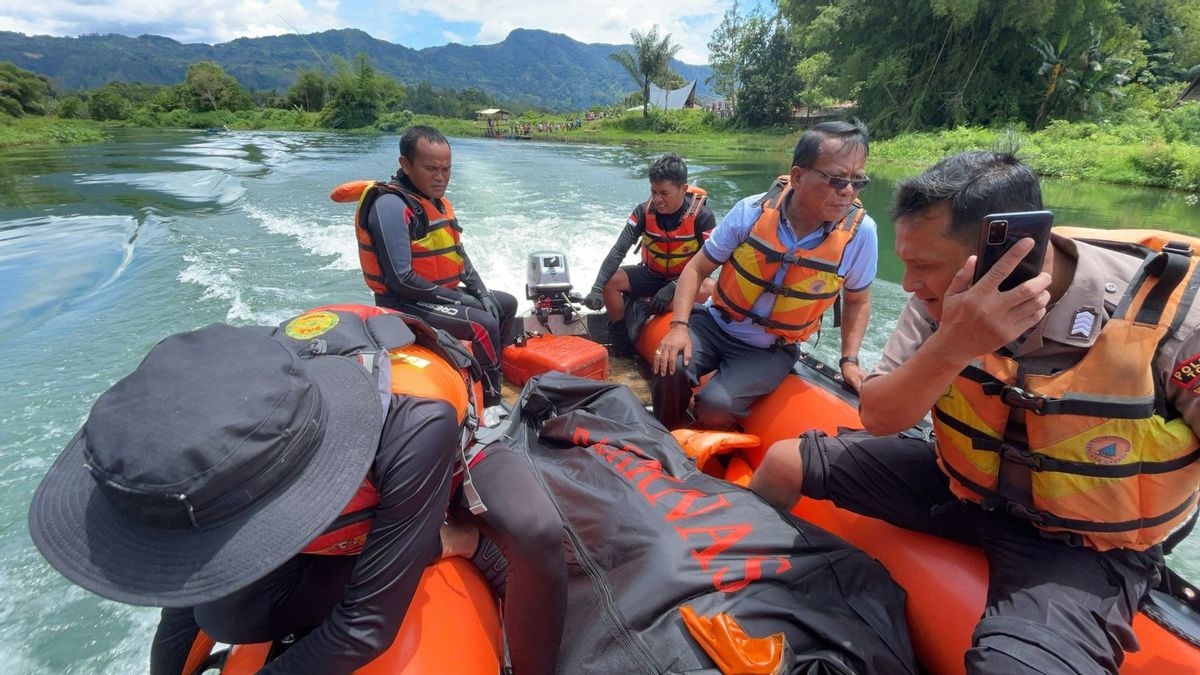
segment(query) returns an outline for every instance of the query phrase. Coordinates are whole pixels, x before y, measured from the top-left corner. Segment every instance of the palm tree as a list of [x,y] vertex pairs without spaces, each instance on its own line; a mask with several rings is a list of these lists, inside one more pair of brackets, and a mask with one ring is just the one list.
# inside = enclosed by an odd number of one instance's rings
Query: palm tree
[[670,73],[669,64],[671,58],[681,49],[681,45],[672,45],[670,33],[659,40],[659,27],[656,23],[646,34],[638,29],[631,30],[634,52],[624,51],[610,54],[610,58],[622,65],[636,84],[641,88],[643,95],[643,118],[648,119],[650,87],[652,81],[666,76]]

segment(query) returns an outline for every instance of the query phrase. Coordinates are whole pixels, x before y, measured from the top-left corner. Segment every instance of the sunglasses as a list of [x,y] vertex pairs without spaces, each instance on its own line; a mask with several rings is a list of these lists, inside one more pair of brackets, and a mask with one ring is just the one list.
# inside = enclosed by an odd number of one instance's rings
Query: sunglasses
[[814,167],[810,167],[812,171],[815,171],[826,179],[830,187],[838,191],[842,190],[849,186],[856,192],[861,190],[870,182],[870,178],[865,176],[859,179],[850,179],[832,176]]

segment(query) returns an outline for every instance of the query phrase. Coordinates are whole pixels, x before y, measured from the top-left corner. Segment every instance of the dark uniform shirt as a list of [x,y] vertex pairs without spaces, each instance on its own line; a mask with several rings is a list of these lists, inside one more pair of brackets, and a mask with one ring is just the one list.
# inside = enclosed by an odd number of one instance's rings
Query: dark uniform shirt
[[[1141,262],[1139,258],[1052,234],[1052,243],[1061,252],[1077,260],[1073,281],[1061,298],[1048,310],[1046,316],[1017,345],[1014,356],[1031,374],[1047,374],[1075,366],[1095,342],[1108,317],[1105,305],[1112,306],[1123,297]],[[1154,363],[1156,377],[1168,399],[1200,437],[1200,388],[1190,389],[1171,381],[1172,373],[1183,364],[1200,355],[1200,336],[1196,333],[1200,322],[1200,302],[1193,303],[1176,332],[1158,348]],[[914,298],[910,300],[897,321],[896,328],[886,344],[881,361],[867,379],[890,373],[915,353],[934,331],[934,323],[921,303]]]

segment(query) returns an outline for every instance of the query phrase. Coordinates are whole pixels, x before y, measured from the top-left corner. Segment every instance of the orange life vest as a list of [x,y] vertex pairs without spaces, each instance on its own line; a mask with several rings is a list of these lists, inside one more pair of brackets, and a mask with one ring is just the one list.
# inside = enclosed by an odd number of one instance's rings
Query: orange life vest
[[393,182],[353,181],[338,186],[330,194],[332,200],[342,202],[357,200],[358,204],[355,219],[360,263],[366,284],[377,295],[389,295],[373,238],[367,226],[370,209],[376,199],[383,194],[393,194],[405,201],[413,270],[416,275],[436,285],[454,289],[460,282],[464,267],[461,231],[449,200],[443,197],[441,209],[432,201]]
[[[825,238],[813,249],[796,248],[789,251],[779,240],[780,211],[791,193],[788,176],[780,176],[760,201],[763,211],[751,230],[748,238],[734,250],[729,260],[722,266],[713,297],[713,304],[727,319],[740,321],[749,318],[788,344],[803,341],[819,328],[821,316],[836,300],[844,283],[839,270],[846,247],[854,237],[866,212],[857,199],[843,216],[829,228]],[[762,317],[751,310],[764,292],[773,293],[776,297],[768,315]],[[785,270],[781,284],[773,283],[781,265]]]
[[[1181,237],[1164,233],[1139,239],[1112,232],[1075,229],[1064,233],[1084,240],[1083,234],[1139,244],[1146,260],[1089,351],[1075,366],[1047,375],[1025,373],[1017,360],[996,353],[980,357],[961,372],[933,409],[939,461],[956,496],[991,507],[1002,507],[1047,531],[1072,533],[1098,551],[1120,548],[1143,550],[1160,542],[1196,508],[1200,481],[1200,444],[1189,425],[1167,404],[1153,364],[1158,347],[1183,317],[1195,294],[1197,260],[1188,244],[1166,243]],[[1025,440],[1016,440],[1012,432],[1013,415],[1024,422]],[[1113,241],[1092,242],[1120,249]]]
[[644,209],[644,229],[641,241],[641,256],[643,265],[651,271],[669,278],[677,278],[691,258],[701,249],[702,241],[696,230],[696,218],[705,202],[707,193],[701,188],[689,185],[686,192],[692,196],[691,203],[681,218],[677,228],[669,232],[662,229],[658,224],[656,215],[648,201]]
[[[323,353],[357,355],[365,367],[377,371],[383,412],[392,395],[444,400],[454,408],[461,430],[459,463],[470,462],[465,453],[473,438],[481,395],[476,365],[459,342],[431,328],[421,320],[383,308],[358,305],[334,305],[311,310],[284,323],[282,331],[286,337],[327,350]],[[365,542],[380,495],[369,479],[365,477],[358,490],[333,524],[304,548],[303,553],[325,555],[359,554]],[[400,339],[388,343],[385,327],[375,318],[383,315],[398,317],[407,327]],[[375,347],[388,358],[386,364],[369,363],[376,355]]]

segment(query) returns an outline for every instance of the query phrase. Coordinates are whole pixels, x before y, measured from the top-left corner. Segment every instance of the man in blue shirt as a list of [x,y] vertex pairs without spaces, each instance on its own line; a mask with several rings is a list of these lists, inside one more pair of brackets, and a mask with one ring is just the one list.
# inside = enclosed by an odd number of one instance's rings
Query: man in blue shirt
[[[818,329],[821,315],[841,294],[843,305],[840,368],[847,383],[857,390],[863,380],[857,357],[870,316],[869,287],[875,276],[878,254],[876,226],[857,200],[857,194],[869,181],[864,171],[869,149],[867,131],[861,124],[824,121],[803,134],[796,146],[789,175],[778,180],[769,192],[743,199],[729,212],[679,277],[670,329],[654,354],[652,393],[655,414],[669,429],[686,425],[692,390],[706,373],[717,372],[696,395],[694,421],[699,428],[730,429],[758,397],[772,391],[789,372],[798,355],[798,345]],[[696,290],[719,266],[722,270],[713,297],[704,305],[692,305]]]

